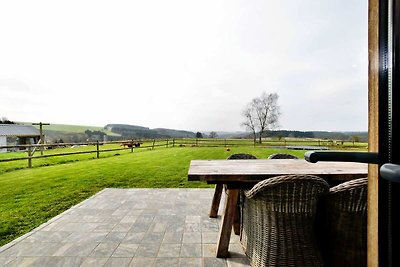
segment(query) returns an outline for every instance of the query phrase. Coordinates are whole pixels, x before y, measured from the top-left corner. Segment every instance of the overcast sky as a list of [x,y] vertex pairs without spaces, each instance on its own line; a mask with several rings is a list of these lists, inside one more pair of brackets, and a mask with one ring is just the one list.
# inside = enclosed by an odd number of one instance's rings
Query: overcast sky
[[246,104],[263,92],[278,93],[281,110],[280,129],[298,130],[367,131],[367,73],[368,69],[367,46],[367,1],[343,0],[327,1],[305,0],[256,0],[196,1],[192,0],[88,1],[0,1],[0,116],[15,121],[25,121],[98,126],[117,123],[198,131],[229,131],[244,130],[240,125],[243,120],[241,114]]

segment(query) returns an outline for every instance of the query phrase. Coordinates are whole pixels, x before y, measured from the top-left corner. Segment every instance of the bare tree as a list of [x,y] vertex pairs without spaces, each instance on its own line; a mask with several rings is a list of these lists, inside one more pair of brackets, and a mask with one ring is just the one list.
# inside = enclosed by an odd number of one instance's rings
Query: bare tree
[[253,105],[251,104],[253,103],[249,103],[244,110],[243,113],[242,113],[245,119],[245,120],[242,124],[242,126],[246,127],[246,129],[252,132],[253,136],[254,144],[256,141],[257,122],[256,115],[256,113]]
[[268,94],[264,91],[261,96],[255,98],[248,104],[243,113],[243,115],[245,118],[245,122],[241,123],[248,129],[252,131],[255,141],[257,129],[259,134],[259,142],[262,143],[262,138],[266,131],[273,128],[277,127],[278,125],[280,113],[280,108],[278,104],[278,100],[279,96],[275,93]]
[[216,132],[215,131],[211,131],[209,134],[209,138],[216,138],[218,136]]

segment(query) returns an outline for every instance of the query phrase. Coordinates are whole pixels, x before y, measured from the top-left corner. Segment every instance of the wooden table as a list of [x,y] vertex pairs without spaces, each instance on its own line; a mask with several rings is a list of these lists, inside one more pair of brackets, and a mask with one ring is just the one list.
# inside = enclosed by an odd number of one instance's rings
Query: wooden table
[[357,178],[367,177],[367,164],[361,163],[337,162],[326,162],[310,163],[304,160],[292,159],[275,159],[271,160],[191,160],[190,167],[188,173],[188,181],[204,181],[210,184],[226,184],[228,188],[228,197],[225,203],[225,211],[222,220],[222,225],[219,233],[219,237],[217,247],[217,257],[228,257],[228,251],[235,209],[240,189],[251,187],[256,183],[269,178],[282,175],[303,174],[315,175],[325,179],[331,184],[342,182]]

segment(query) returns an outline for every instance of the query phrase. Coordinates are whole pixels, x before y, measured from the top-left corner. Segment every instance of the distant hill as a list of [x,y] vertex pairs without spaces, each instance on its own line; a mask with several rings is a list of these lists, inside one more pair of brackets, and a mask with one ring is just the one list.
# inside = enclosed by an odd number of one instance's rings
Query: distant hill
[[175,130],[171,129],[159,128],[151,129],[147,127],[138,126],[134,125],[116,124],[107,124],[104,128],[114,133],[119,134],[125,139],[140,138],[193,138],[196,134],[193,132],[181,130]]
[[[163,128],[157,128],[151,129],[148,127],[124,124],[108,124],[104,127],[96,126],[70,125],[50,123],[50,125],[43,126],[44,133],[48,141],[51,142],[62,140],[65,142],[76,142],[112,140],[158,138],[195,138],[196,132]],[[278,138],[313,138],[339,140],[352,140],[355,138],[364,142],[368,140],[368,132],[340,132],[318,131],[275,130],[267,132],[267,137]],[[238,131],[232,132],[217,131],[217,138],[252,138],[251,133]],[[33,125],[29,122],[15,122],[18,124]],[[208,136],[210,132],[203,132],[204,137]],[[36,124],[35,127],[40,128]]]
[[275,131],[271,131],[267,132],[267,136],[270,137],[283,137],[306,138],[328,139],[337,140],[353,140],[353,138],[358,138],[360,142],[361,141],[367,141],[368,137],[368,132],[341,132],[319,131],[302,131],[282,130],[279,130]]

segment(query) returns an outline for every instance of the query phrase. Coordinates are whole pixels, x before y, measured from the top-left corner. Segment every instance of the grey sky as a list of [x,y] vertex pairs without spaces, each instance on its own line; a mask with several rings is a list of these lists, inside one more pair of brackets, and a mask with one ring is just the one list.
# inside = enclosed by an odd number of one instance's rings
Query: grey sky
[[367,1],[341,0],[332,1],[298,0],[285,1],[259,0],[196,1],[192,0],[149,1],[0,1],[0,115],[13,120],[102,126],[108,123],[121,123],[198,131],[217,130],[241,130],[241,111],[249,101],[263,92],[280,94],[279,102],[283,114],[280,121],[281,129],[302,130],[367,130]]

